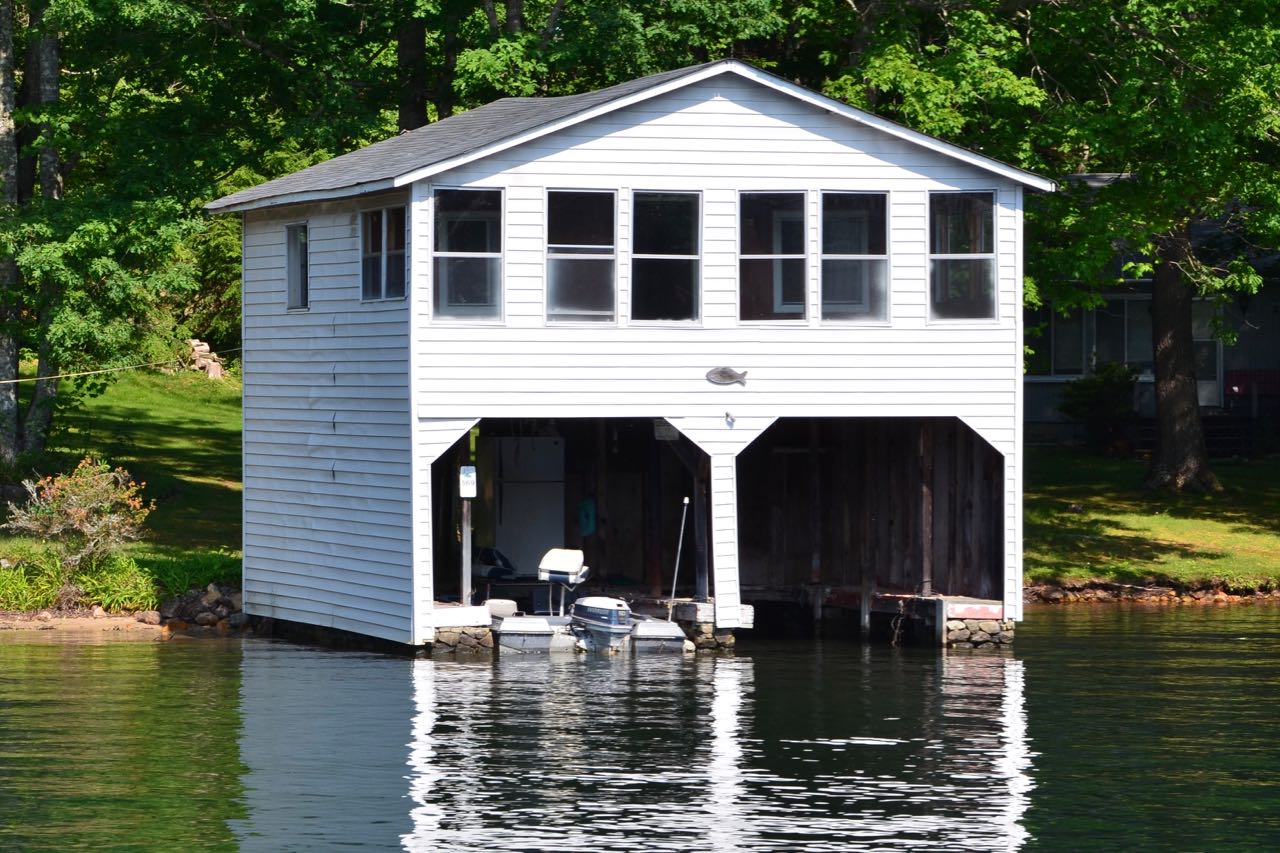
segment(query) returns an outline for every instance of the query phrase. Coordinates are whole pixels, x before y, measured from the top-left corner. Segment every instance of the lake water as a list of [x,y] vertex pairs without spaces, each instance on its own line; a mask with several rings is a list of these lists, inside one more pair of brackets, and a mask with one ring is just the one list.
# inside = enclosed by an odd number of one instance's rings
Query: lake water
[[860,646],[848,641],[744,642],[736,658],[514,657],[471,663],[328,651],[269,641],[84,642],[57,633],[0,635],[0,850],[260,850],[403,849],[417,851],[733,851],[1107,849],[1280,849],[1280,610],[1273,606],[1155,610],[1081,607],[1031,612],[1011,655]]

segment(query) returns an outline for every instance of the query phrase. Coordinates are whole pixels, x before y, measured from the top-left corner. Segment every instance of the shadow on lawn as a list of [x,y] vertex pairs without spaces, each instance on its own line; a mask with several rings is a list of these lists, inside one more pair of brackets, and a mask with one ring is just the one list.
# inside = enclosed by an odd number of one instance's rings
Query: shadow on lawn
[[1027,493],[1030,503],[1046,497],[1062,503],[1064,511],[1070,504],[1078,504],[1088,513],[1104,514],[1165,515],[1173,518],[1206,520],[1226,524],[1235,533],[1280,534],[1280,460],[1217,461],[1213,467],[1224,487],[1224,492],[1216,495],[1174,495],[1142,489],[1142,483],[1149,467],[1142,460],[1117,460],[1091,456],[1077,452],[1036,450],[1028,454]]
[[[241,443],[238,407],[222,401],[200,401],[199,405],[162,411],[130,405],[98,403],[91,411],[69,412],[51,443],[71,460],[91,453],[129,470],[134,478],[146,483],[145,497],[156,500],[157,507],[148,522],[148,546],[159,552],[177,552],[195,547],[218,546],[240,548],[241,502]],[[215,406],[222,408],[217,417],[202,417],[202,408],[207,412]]]
[[[1024,523],[1025,541],[1036,545],[1024,555],[1025,572],[1036,580],[1056,582],[1068,577],[1079,578],[1082,573],[1103,576],[1118,582],[1140,583],[1161,579],[1163,575],[1145,568],[1164,558],[1194,559],[1207,561],[1223,559],[1226,555],[1219,551],[1148,538],[1140,531],[1111,518],[1091,516],[1073,509],[1071,502],[1042,502],[1027,508]],[[1047,559],[1040,556],[1041,552],[1049,555]]]

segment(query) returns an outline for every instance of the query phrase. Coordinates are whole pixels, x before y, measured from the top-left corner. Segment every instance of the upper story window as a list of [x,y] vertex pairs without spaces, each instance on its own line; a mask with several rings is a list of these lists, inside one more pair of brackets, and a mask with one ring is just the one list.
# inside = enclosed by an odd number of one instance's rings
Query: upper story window
[[886,196],[882,193],[843,193],[829,192],[822,195],[822,240],[821,269],[822,319],[884,321],[888,318]]
[[700,299],[700,199],[697,193],[677,192],[636,192],[633,197],[632,219],[633,225],[631,281],[631,318],[644,321],[693,321],[699,319]]
[[500,319],[502,311],[502,193],[498,190],[436,189],[435,194],[433,278],[433,314],[439,318]]
[[996,268],[994,234],[994,194],[990,192],[939,192],[929,194],[930,319],[945,320],[994,320],[996,316]]
[[779,320],[803,320],[806,316],[805,194],[801,192],[741,193],[740,198],[740,319],[744,321]]
[[613,321],[616,315],[615,274],[615,194],[610,191],[553,191],[548,192],[547,283],[547,318],[556,321]]
[[406,232],[405,208],[401,206],[365,211],[362,216],[362,299],[367,300],[402,298],[405,294],[406,270],[405,264]]
[[306,309],[309,304],[309,282],[308,227],[306,223],[286,226],[286,233],[287,305],[287,309]]

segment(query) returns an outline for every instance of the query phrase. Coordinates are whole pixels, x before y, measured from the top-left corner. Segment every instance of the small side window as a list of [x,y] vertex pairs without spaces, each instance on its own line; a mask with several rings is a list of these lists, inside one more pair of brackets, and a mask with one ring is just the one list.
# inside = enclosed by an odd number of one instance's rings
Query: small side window
[[308,227],[305,223],[287,226],[286,231],[287,275],[287,309],[306,309],[309,304],[309,286]]
[[362,299],[375,300],[402,298],[405,294],[405,280],[406,221],[405,208],[403,206],[363,212],[362,220]]

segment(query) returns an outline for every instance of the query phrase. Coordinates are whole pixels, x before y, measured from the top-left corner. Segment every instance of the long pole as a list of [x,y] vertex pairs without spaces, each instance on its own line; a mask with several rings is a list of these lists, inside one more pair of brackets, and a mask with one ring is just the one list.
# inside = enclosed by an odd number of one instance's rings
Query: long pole
[[471,522],[471,501],[463,498],[462,505],[462,563],[460,583],[460,602],[464,607],[472,604],[472,552],[471,541],[472,537]]
[[668,617],[668,622],[672,622],[672,618],[678,573],[685,527],[685,522],[689,505],[689,497],[685,496],[683,500],[682,516],[678,540],[677,552],[673,572],[673,580],[671,596],[669,600]]

